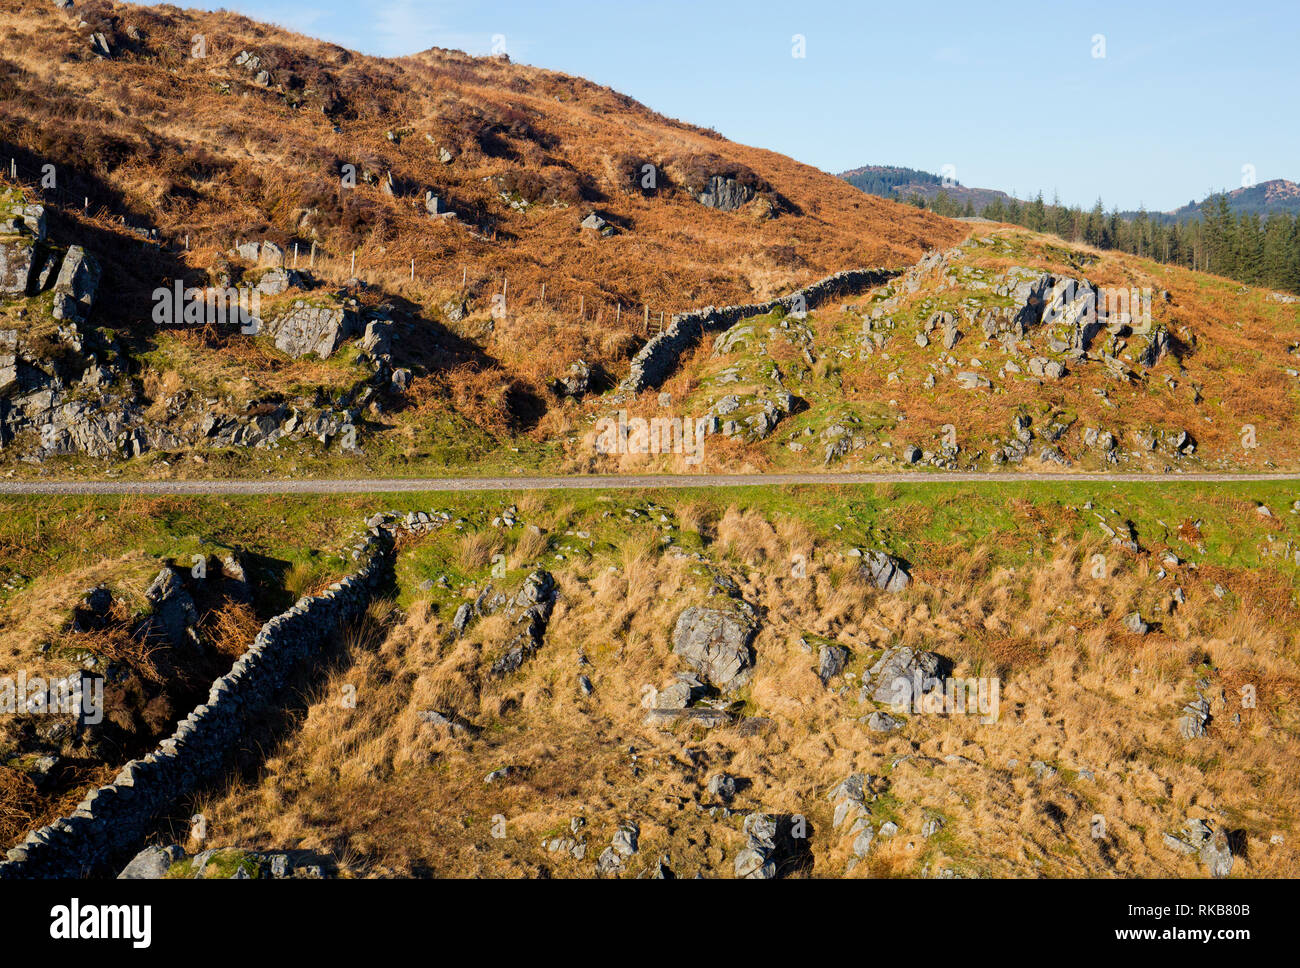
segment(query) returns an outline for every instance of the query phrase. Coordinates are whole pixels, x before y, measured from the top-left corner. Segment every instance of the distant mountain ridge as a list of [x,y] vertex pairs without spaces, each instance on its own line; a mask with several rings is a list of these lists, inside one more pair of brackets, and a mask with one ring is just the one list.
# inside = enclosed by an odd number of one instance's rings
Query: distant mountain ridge
[[[1193,201],[1170,212],[1158,213],[1158,217],[1164,220],[1181,222],[1202,217],[1213,202],[1221,195],[1227,200],[1229,211],[1236,215],[1258,215],[1265,217],[1276,214],[1300,215],[1300,184],[1284,179],[1273,179],[1261,183],[1229,191],[1212,193],[1200,202]],[[1136,212],[1124,212],[1125,217],[1136,215]]]
[[998,190],[966,187],[958,181],[920,170],[899,166],[872,165],[841,172],[839,176],[867,193],[906,202],[915,196],[929,203],[943,193],[962,206],[969,200],[977,210],[995,201],[1009,201],[1011,196]]
[[[1009,202],[1015,197],[999,190],[969,187],[926,171],[901,166],[869,165],[842,172],[838,176],[867,193],[904,202],[918,196],[929,204],[943,192],[960,207],[971,201],[977,212],[994,201]],[[1199,202],[1194,200],[1174,210],[1165,212],[1144,212],[1149,219],[1164,222],[1184,222],[1202,217],[1216,197],[1224,196],[1233,215],[1256,214],[1265,217],[1275,214],[1300,215],[1300,184],[1279,178],[1228,191],[1212,192]],[[1138,210],[1120,211],[1121,218],[1132,219],[1144,213]],[[1023,203],[1031,199],[1017,199]]]

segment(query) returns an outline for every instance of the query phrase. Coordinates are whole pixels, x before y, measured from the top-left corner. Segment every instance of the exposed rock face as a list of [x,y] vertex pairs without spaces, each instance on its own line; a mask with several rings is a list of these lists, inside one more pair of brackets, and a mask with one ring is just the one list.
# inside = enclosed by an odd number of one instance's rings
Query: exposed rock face
[[819,651],[819,658],[818,675],[824,685],[843,671],[848,657],[848,650],[838,645],[822,645]]
[[32,239],[20,236],[0,237],[0,294],[11,295],[23,295],[26,291],[34,259]]
[[678,618],[673,635],[673,651],[695,670],[705,682],[725,691],[731,691],[744,685],[748,680],[754,661],[751,643],[758,629],[756,621],[749,615],[739,611],[692,606],[684,610]]
[[0,330],[0,395],[4,395],[17,386],[17,330]]
[[736,795],[738,786],[735,778],[725,773],[719,773],[711,776],[707,782],[707,791],[725,802],[730,802]]
[[343,341],[357,334],[360,322],[359,316],[351,308],[339,306],[316,305],[296,300],[291,311],[266,323],[266,330],[273,336],[276,347],[287,354],[296,358],[313,352],[323,359],[329,357]]
[[743,831],[747,839],[747,845],[735,857],[734,870],[736,878],[751,879],[774,879],[777,875],[777,866],[775,860],[778,828],[775,820],[764,814],[749,814],[743,820]]
[[725,211],[733,211],[741,207],[755,197],[754,189],[741,183],[734,178],[714,174],[708,181],[704,188],[695,195],[696,200],[705,206]]
[[1125,616],[1123,623],[1126,628],[1131,632],[1137,635],[1146,635],[1150,628],[1148,623],[1144,621],[1138,611],[1134,611]]
[[1183,715],[1179,721],[1179,731],[1181,736],[1186,739],[1195,739],[1204,735],[1210,719],[1210,705],[1203,697],[1198,699],[1183,706]]
[[7,434],[33,429],[40,433],[40,454],[44,456],[77,453],[99,458],[141,454],[147,449],[146,437],[140,429],[143,418],[141,409],[133,401],[111,396],[102,397],[97,401],[71,397],[67,391],[54,389],[44,389],[12,399],[12,407],[3,415]]
[[101,271],[98,262],[84,251],[81,246],[73,245],[67,250],[54,287],[53,315],[55,319],[64,319],[81,322],[85,321],[92,306],[100,278]]
[[876,702],[896,706],[907,706],[919,691],[926,691],[927,680],[935,680],[942,675],[946,661],[934,652],[914,652],[910,647],[898,647],[887,651],[870,670],[869,675],[872,686],[871,699]]
[[159,573],[146,591],[146,597],[153,607],[153,615],[147,620],[142,630],[145,635],[159,635],[175,648],[199,648],[199,641],[195,628],[198,622],[198,614],[193,599],[176,569],[167,565]]
[[607,220],[594,212],[587,215],[580,223],[581,228],[593,231],[605,237],[615,234],[615,228],[607,222]]
[[1058,361],[1043,357],[1033,357],[1028,362],[1028,369],[1032,375],[1041,379],[1057,380],[1064,376],[1065,370],[1062,364]]
[[860,573],[877,588],[888,593],[897,593],[902,591],[911,583],[911,577],[900,560],[881,551],[870,551],[865,554],[863,563],[859,569]]
[[23,295],[27,290],[31,279],[37,242],[45,238],[45,218],[43,206],[25,204],[21,197],[11,194],[8,201],[0,207],[0,295]]
[[302,279],[296,271],[279,267],[275,267],[262,274],[255,287],[260,294],[272,296],[282,294],[290,288],[297,288],[302,286]]
[[888,713],[877,711],[870,714],[867,718],[867,726],[872,732],[883,733],[891,732],[902,728],[902,722]]
[[175,844],[167,848],[156,846],[147,847],[133,858],[119,874],[117,879],[144,879],[149,880],[162,879],[173,864],[184,856],[184,852]]
[[273,242],[261,242],[252,241],[241,243],[227,253],[231,258],[239,258],[252,263],[265,266],[278,267],[282,266],[284,261],[284,250]]
[[542,647],[547,626],[558,592],[553,576],[545,570],[537,570],[529,575],[510,606],[510,612],[518,615],[516,622],[526,627],[507,644],[505,654],[491,666],[492,675],[499,677],[515,671],[521,667],[524,661]]
[[991,383],[988,379],[981,375],[972,371],[963,371],[956,374],[956,380],[959,386],[964,389],[974,389],[989,388]]
[[1230,842],[1226,832],[1201,819],[1189,819],[1183,825],[1182,838],[1165,832],[1163,839],[1165,846],[1172,850],[1187,855],[1196,854],[1214,878],[1224,878],[1230,874],[1233,864],[1233,856]]
[[1149,368],[1153,367],[1169,352],[1170,339],[1165,328],[1161,325],[1148,337],[1138,357],[1138,362],[1143,366]]

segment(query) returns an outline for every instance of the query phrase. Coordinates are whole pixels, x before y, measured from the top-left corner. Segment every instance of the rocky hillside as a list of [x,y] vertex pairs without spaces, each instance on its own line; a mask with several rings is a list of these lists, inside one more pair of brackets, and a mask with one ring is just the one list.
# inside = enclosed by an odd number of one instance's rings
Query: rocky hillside
[[[0,3],[1,139],[14,164],[0,194],[0,459],[15,476],[121,473],[141,477],[486,473],[520,467],[548,470],[967,467],[1261,469],[1295,466],[1299,304],[1209,277],[1002,229],[960,224],[864,195],[843,180],[669,119],[577,78],[443,50],[394,61],[367,58],[230,15],[120,6]],[[599,442],[604,418],[700,427],[707,448]],[[1134,291],[1147,314],[1111,302]]]
[[[221,535],[254,562],[282,561],[360,524],[398,533],[391,582],[293,690],[307,700],[273,736],[237,744],[241,766],[183,799],[124,855],[152,844],[132,873],[174,877],[463,876],[668,877],[1290,876],[1296,865],[1296,590],[1300,508],[1290,484],[1164,486],[1047,483],[990,489],[934,482],[875,488],[461,496],[432,506],[426,496],[262,500],[170,499],[141,505],[95,500],[46,514],[50,545],[13,554],[32,577],[5,594],[15,614],[39,602],[77,607],[87,575],[57,551],[79,529],[91,531],[107,555]],[[0,778],[22,789],[46,781],[52,756],[66,778],[89,742],[110,731],[33,715],[25,746],[0,735]],[[11,548],[30,531],[32,508],[9,501],[0,534]],[[75,655],[61,649],[45,657],[52,675],[77,669]],[[122,570],[99,573],[117,602],[132,585]],[[22,669],[36,657],[16,653],[6,660]],[[83,644],[101,659],[102,637]]]
[[[30,429],[54,427],[39,446],[6,450],[36,461],[64,454],[100,458],[275,443],[282,437],[339,445],[379,394],[384,411],[405,410],[404,434],[462,443],[460,460],[492,446],[489,434],[530,429],[547,410],[546,387],[575,359],[616,370],[674,312],[707,302],[768,297],[846,267],[908,264],[930,247],[955,241],[960,231],[945,220],[869,198],[817,170],[661,116],[615,92],[553,72],[438,49],[400,60],[373,59],[234,16],[102,3],[0,3],[0,151],[6,162],[0,245],[0,357],[8,391],[24,396],[3,430],[6,443]],[[156,291],[175,287],[210,303],[212,287],[257,290],[266,327],[259,335],[192,316],[159,317]],[[62,312],[68,287],[77,287],[78,313]],[[361,347],[326,361],[351,336]],[[390,341],[402,346],[390,367]]]

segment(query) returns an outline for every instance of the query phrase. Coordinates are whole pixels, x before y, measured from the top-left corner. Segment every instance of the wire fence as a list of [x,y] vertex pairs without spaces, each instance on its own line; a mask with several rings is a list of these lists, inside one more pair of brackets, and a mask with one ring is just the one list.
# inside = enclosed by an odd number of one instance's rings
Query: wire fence
[[[435,267],[422,265],[415,259],[398,268],[379,245],[366,244],[344,254],[332,253],[314,242],[309,246],[295,241],[284,254],[283,266],[307,271],[320,280],[341,286],[356,280],[417,302],[451,293],[451,299],[479,296],[485,278],[492,280],[486,302],[493,318],[507,318],[523,311],[575,313],[578,321],[642,332],[646,337],[663,332],[673,313],[644,304],[632,305],[575,292],[547,292],[547,283],[525,293],[510,292],[508,275],[451,264]],[[185,253],[206,245],[222,250],[222,244],[212,239],[192,238],[190,233],[165,236],[120,205],[117,199],[90,190],[74,191],[59,187],[55,167],[49,164],[34,169],[11,157],[0,173],[0,181],[21,191],[26,199],[99,224],[119,228],[139,238],[142,267],[163,274]]]

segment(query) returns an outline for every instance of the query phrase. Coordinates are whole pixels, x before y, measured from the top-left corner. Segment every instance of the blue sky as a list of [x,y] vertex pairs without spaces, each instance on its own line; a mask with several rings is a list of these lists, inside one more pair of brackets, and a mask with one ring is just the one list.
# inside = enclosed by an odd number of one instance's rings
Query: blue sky
[[[948,164],[965,185],[995,188],[1090,206],[1099,194],[1109,206],[1168,210],[1215,189],[1239,187],[1247,165],[1259,181],[1280,177],[1300,181],[1300,2],[1279,0],[1237,5],[1186,0],[1178,3],[1060,2],[948,3],[766,2],[579,0],[472,2],[448,0],[226,0],[218,5],[371,54],[396,56],[439,45],[487,55],[497,41],[517,61],[575,74],[612,87],[667,115],[714,128],[730,139],[778,151],[833,173],[864,164],[901,164],[939,173]],[[794,57],[795,35],[804,37],[804,57]]]

